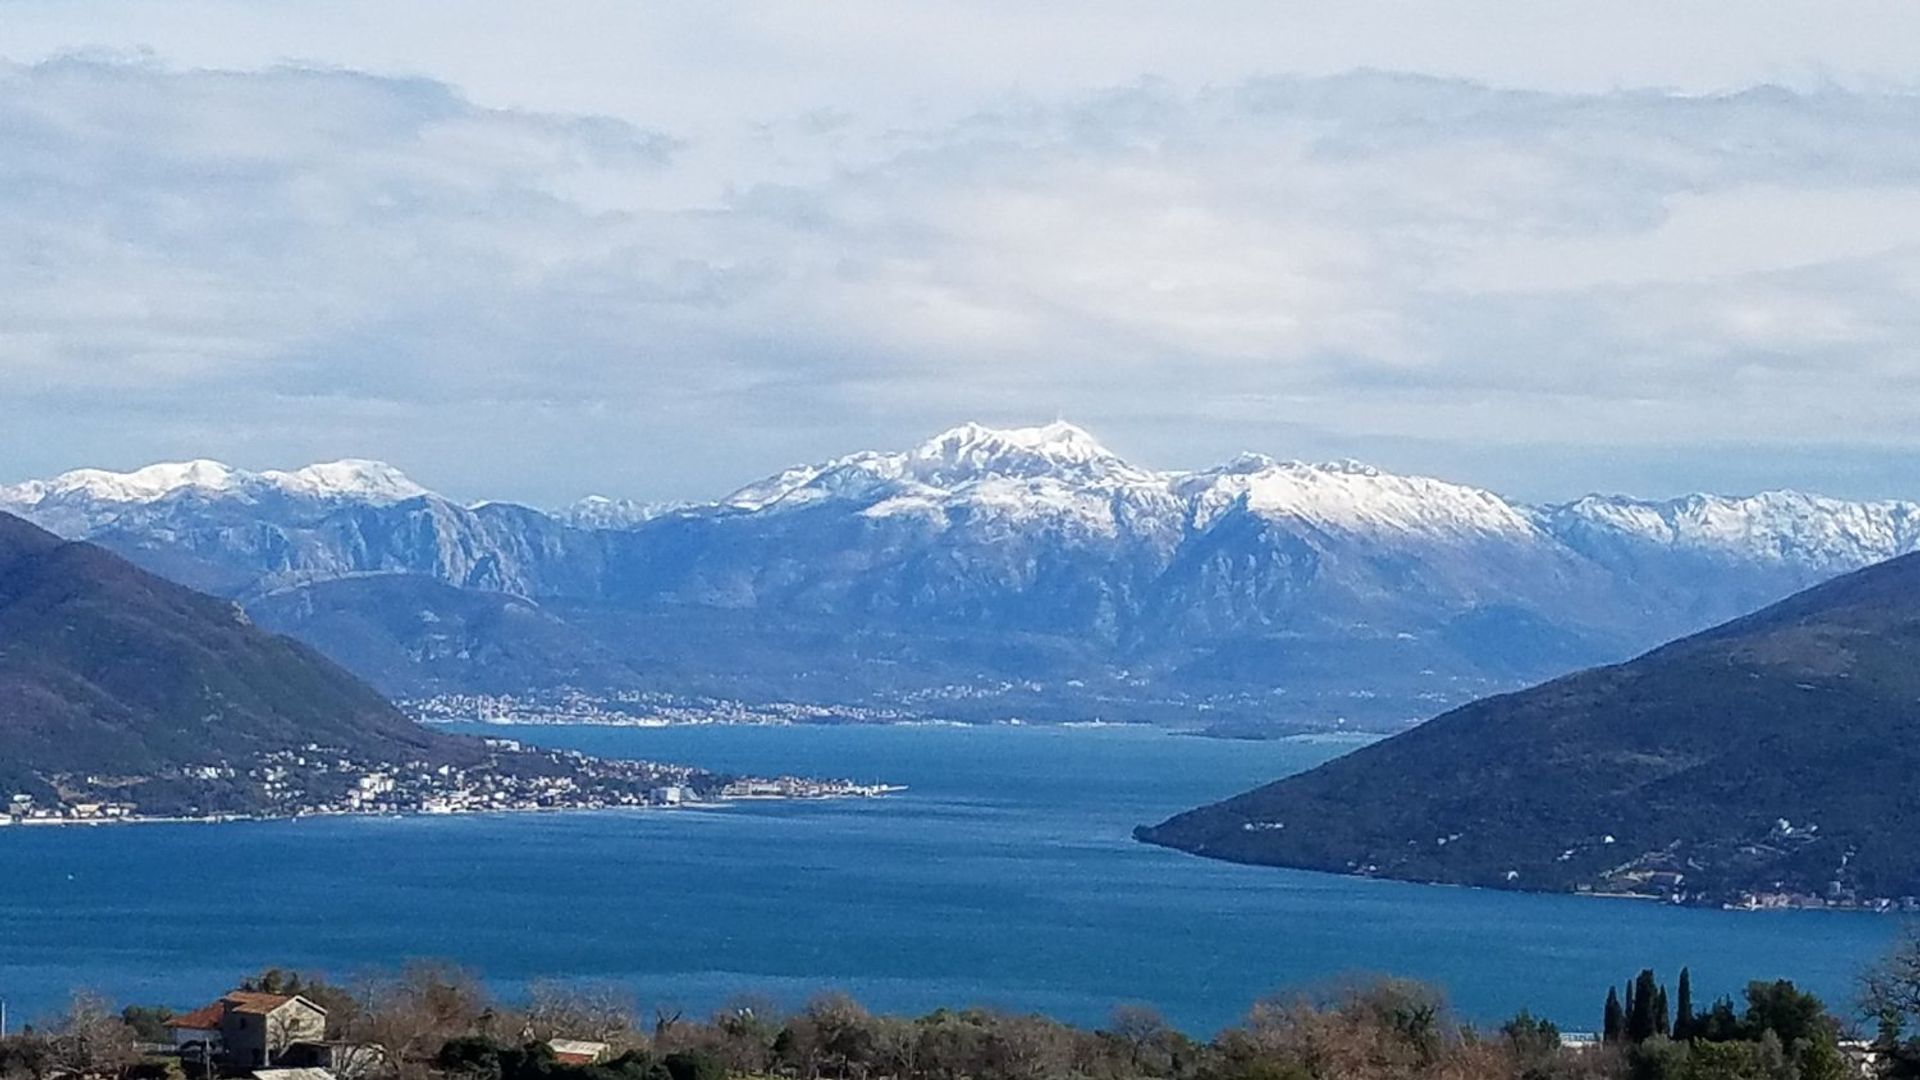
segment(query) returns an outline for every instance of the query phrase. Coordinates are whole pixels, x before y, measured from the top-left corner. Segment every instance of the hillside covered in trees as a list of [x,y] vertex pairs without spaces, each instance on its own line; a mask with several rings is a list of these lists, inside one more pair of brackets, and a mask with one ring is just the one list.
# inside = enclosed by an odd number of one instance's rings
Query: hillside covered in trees
[[1221,859],[1335,872],[1506,888],[1634,893],[1698,903],[1872,904],[1920,894],[1920,742],[1912,734],[1920,713],[1920,556],[1905,556],[1837,579],[1758,612],[1614,666],[1595,669],[1464,707],[1312,770],[1137,831],[1142,840]]
[[88,775],[139,778],[157,787],[189,769],[219,767],[318,743],[372,760],[467,759],[478,757],[479,746],[430,731],[412,722],[368,686],[305,645],[258,629],[233,605],[161,579],[92,544],[67,541],[15,517],[0,513],[0,790],[49,797],[69,779]]
[[91,543],[68,541],[0,512],[0,814],[29,821],[96,820],[165,816],[293,815],[316,812],[393,812],[649,805],[661,784],[714,793],[731,778],[690,768],[496,744],[432,730],[409,719],[369,686],[303,643],[256,628],[237,606],[162,579]]

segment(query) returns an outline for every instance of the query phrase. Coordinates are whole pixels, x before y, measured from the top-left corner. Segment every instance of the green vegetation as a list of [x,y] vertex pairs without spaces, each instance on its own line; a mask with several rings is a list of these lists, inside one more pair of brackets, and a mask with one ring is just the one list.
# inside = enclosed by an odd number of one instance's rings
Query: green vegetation
[[30,821],[421,810],[650,805],[662,785],[707,795],[730,778],[681,767],[598,759],[557,751],[490,748],[483,741],[431,731],[404,716],[376,692],[305,646],[254,628],[237,607],[165,581],[92,544],[66,542],[19,519],[0,513],[0,813]]
[[1745,992],[1746,1011],[1737,1015],[1731,999],[1722,999],[1703,1017],[1692,1012],[1690,972],[1682,969],[1678,1010],[1668,1020],[1666,991],[1651,970],[1644,970],[1626,986],[1626,1007],[1615,990],[1609,990],[1604,1009],[1603,1041],[1616,1050],[1627,1076],[1637,1080],[1703,1080],[1708,1078],[1775,1077],[1803,1080],[1840,1080],[1860,1073],[1841,1051],[1842,1026],[1819,999],[1784,980],[1750,983]]
[[1212,857],[1317,870],[1517,889],[1630,893],[1704,904],[1878,905],[1920,896],[1920,790],[1909,779],[1920,769],[1920,745],[1910,735],[1920,688],[1920,555],[1899,558],[1829,582],[1757,613],[1625,663],[1572,675],[1520,693],[1485,699],[1315,769],[1137,832],[1141,839]]
[[[1097,1028],[1074,1027],[1043,1016],[981,1009],[943,1009],[918,1017],[875,1015],[844,994],[823,994],[794,1012],[766,1000],[738,1000],[701,1021],[665,1009],[643,1016],[630,999],[608,986],[537,982],[514,1004],[491,1000],[470,973],[427,963],[342,984],[318,976],[272,968],[242,982],[242,989],[304,996],[328,1009],[328,1039],[360,1049],[335,1066],[341,1080],[1019,1080],[1880,1080],[1920,1078],[1920,982],[1920,937],[1914,937],[1864,976],[1860,1013],[1878,1032],[1869,1042],[1847,1039],[1848,1023],[1786,980],[1750,982],[1739,1008],[1727,997],[1695,1013],[1690,972],[1683,971],[1670,1013],[1666,986],[1649,970],[1606,992],[1602,1039],[1567,1039],[1552,1022],[1523,1011],[1492,1030],[1462,1022],[1430,987],[1386,979],[1273,997],[1253,1004],[1242,1021],[1204,1041],[1176,1030],[1145,1005],[1122,1006]],[[116,1016],[100,997],[80,993],[62,1015],[0,1043],[0,1080],[160,1080],[179,1075],[179,1064],[139,1052],[167,1010],[132,1006]],[[593,1060],[556,1053],[556,1038],[599,1044]]]
[[245,811],[256,807],[260,797],[222,777],[196,778],[183,771],[319,743],[370,760],[477,759],[479,747],[425,730],[402,715],[377,693],[308,647],[254,628],[234,605],[165,581],[92,544],[66,542],[15,517],[0,513],[0,766],[0,795],[27,794],[45,802],[57,801],[64,786],[88,776],[122,778],[89,794],[134,802],[148,813]]

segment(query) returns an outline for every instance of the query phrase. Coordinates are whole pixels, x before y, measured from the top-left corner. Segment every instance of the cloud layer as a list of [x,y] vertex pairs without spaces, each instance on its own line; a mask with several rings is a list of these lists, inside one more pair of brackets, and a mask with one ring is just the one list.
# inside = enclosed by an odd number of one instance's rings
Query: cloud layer
[[[482,108],[441,82],[295,67],[223,73],[108,60],[65,59],[0,72],[0,451],[18,474],[204,453],[262,465],[350,453],[392,457],[441,488],[554,499],[591,487],[655,496],[705,495],[787,459],[906,439],[961,418],[1030,419],[1065,411],[1151,463],[1183,464],[1249,445],[1281,454],[1356,453],[1403,466],[1472,461],[1472,479],[1533,495],[1656,477],[1590,455],[1656,458],[1732,446],[1778,463],[1782,481],[1816,482],[1794,463],[1806,448],[1849,448],[1891,463],[1920,449],[1911,405],[1920,389],[1920,99],[1902,92],[1759,89],[1724,95],[1538,93],[1386,74],[1256,79],[1195,92],[1149,81],[1065,99],[1020,101],[921,126],[883,126],[835,111],[764,123],[716,173],[710,131],[653,130],[611,119]],[[1706,459],[1671,488],[1733,480]]]

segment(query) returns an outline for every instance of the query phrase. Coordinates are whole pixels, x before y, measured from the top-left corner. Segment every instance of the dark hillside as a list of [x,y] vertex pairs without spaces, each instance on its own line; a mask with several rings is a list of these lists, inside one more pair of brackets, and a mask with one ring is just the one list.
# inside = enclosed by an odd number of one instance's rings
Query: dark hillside
[[1230,860],[1410,879],[1529,889],[1631,891],[1702,901],[1736,900],[1747,894],[1793,894],[1842,902],[1920,894],[1920,675],[1920,557],[1906,556],[1828,582],[1758,612],[1620,664],[1571,675],[1528,690],[1479,701],[1305,773],[1138,831],[1143,840]]
[[10,515],[0,514],[0,791],[46,793],[61,777],[158,775],[312,745],[339,750],[370,761],[472,757],[477,746],[421,729],[364,684],[308,647],[255,628],[237,606],[165,581],[92,544],[66,541]]

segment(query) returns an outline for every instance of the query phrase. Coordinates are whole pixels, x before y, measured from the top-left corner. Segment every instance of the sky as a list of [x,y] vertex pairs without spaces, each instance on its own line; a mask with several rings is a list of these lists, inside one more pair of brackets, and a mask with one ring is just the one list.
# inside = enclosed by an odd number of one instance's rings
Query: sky
[[591,492],[648,499],[708,499],[788,464],[913,443],[966,419],[1008,426],[1069,418],[1143,466],[1200,467],[1246,449],[1306,459],[1346,458],[1483,485],[1525,499],[1796,487],[1848,497],[1920,497],[1920,7],[1904,3],[1194,3],[612,3],[0,0],[0,481],[198,456],[261,469],[350,456],[384,459],[447,494],[554,504]]

